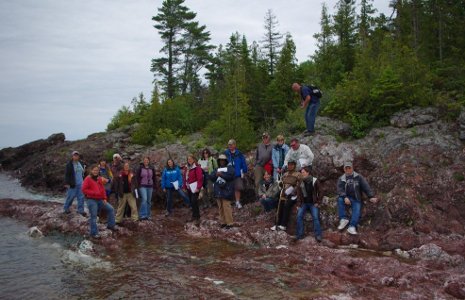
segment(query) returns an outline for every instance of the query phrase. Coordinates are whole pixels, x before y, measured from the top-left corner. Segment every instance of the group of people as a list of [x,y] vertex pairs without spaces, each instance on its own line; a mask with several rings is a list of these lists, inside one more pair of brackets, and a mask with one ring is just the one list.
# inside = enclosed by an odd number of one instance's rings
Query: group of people
[[[129,206],[131,220],[136,221],[151,220],[151,210],[152,196],[156,181],[156,172],[149,157],[145,157],[139,167],[134,173],[128,161],[123,161],[119,154],[113,154],[113,161],[109,167],[104,159],[89,169],[89,175],[85,177],[86,166],[80,161],[80,152],[72,151],[72,159],[66,164],[65,177],[67,192],[63,213],[68,214],[73,201],[76,197],[78,213],[87,216],[84,210],[84,199],[86,199],[90,217],[90,235],[98,238],[97,213],[103,209],[107,215],[107,227],[111,230],[116,230],[116,224],[120,226]],[[278,135],[273,146],[269,134],[265,131],[262,135],[262,141],[257,148],[254,164],[254,182],[256,195],[266,211],[276,210],[275,224],[270,230],[286,230],[293,206],[298,203],[296,231],[296,239],[302,239],[304,235],[304,216],[309,210],[312,216],[315,238],[318,242],[322,242],[322,232],[319,217],[322,196],[320,190],[320,182],[314,175],[313,165],[314,155],[310,148],[295,138],[291,139],[289,147],[285,142],[284,136]],[[232,202],[238,210],[242,208],[241,195],[244,190],[244,176],[248,171],[247,163],[244,155],[237,148],[235,139],[230,139],[226,150],[215,161],[208,148],[204,149],[199,160],[193,155],[188,155],[184,171],[172,159],[168,159],[161,175],[161,187],[166,196],[166,209],[165,216],[171,216],[173,209],[173,194],[177,193],[192,210],[192,217],[189,221],[199,224],[200,220],[199,198],[202,191],[204,197],[216,200],[219,211],[220,227],[227,229],[233,227]],[[362,206],[362,192],[368,196],[371,202],[378,202],[364,177],[353,171],[352,161],[344,162],[344,173],[337,182],[339,226],[337,230],[342,230],[348,226],[347,233],[356,234]],[[301,96],[301,107],[305,109],[306,130],[303,135],[314,135],[314,126],[320,100],[315,92],[315,88],[294,83],[291,88]],[[114,192],[117,205],[116,215],[107,198]],[[350,205],[352,212],[350,221],[346,214],[346,209]]]

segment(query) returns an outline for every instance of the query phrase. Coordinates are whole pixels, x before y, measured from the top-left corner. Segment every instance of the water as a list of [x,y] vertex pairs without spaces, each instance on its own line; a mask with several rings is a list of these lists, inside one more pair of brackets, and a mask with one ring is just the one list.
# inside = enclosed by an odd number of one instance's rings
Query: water
[[25,199],[47,201],[51,201],[64,203],[64,197],[50,196],[42,195],[35,193],[29,191],[22,187],[18,179],[13,178],[5,173],[0,173],[0,199],[7,199],[5,198],[14,199]]

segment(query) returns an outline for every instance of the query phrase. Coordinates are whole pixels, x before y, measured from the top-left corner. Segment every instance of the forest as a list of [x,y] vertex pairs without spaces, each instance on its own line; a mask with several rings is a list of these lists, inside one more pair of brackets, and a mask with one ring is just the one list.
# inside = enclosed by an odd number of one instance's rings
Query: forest
[[322,4],[320,18],[320,31],[314,35],[318,49],[305,61],[297,64],[295,44],[291,33],[279,33],[279,21],[270,8],[264,16],[263,39],[259,41],[248,41],[245,33],[233,32],[226,45],[212,45],[209,30],[196,19],[197,15],[184,4],[184,0],[164,0],[153,18],[154,25],[164,44],[157,57],[152,59],[151,68],[155,79],[152,93],[149,100],[142,93],[132,99],[130,104],[119,109],[107,126],[107,131],[138,123],[132,138],[133,143],[145,145],[175,140],[195,132],[203,132],[205,144],[221,148],[229,138],[236,138],[240,149],[249,150],[258,140],[258,133],[267,130],[274,136],[281,134],[287,136],[301,132],[305,128],[299,96],[290,89],[293,82],[316,85],[323,91],[319,115],[329,116],[349,123],[352,128],[352,138],[364,137],[370,128],[388,125],[391,114],[415,106],[433,106],[438,107],[442,117],[451,120],[457,117],[465,103],[465,0],[390,0],[392,12],[389,16],[377,13],[371,0],[339,0],[333,15],[329,14],[327,5]]

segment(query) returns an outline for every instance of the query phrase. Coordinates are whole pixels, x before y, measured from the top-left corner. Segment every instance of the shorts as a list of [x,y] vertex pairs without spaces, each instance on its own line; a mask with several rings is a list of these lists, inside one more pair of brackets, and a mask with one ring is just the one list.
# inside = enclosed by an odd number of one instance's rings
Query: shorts
[[241,177],[236,177],[234,180],[234,187],[236,191],[243,191],[244,189],[244,185],[243,181]]

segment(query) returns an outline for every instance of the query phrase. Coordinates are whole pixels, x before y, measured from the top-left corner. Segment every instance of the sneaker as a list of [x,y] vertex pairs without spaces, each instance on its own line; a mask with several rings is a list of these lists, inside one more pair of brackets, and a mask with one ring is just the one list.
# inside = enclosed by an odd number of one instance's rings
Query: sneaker
[[279,225],[278,228],[280,230],[285,231],[286,230],[286,226]]
[[241,203],[238,201],[236,201],[236,208],[241,209],[242,207]]
[[277,227],[275,224],[274,227],[273,225],[270,229],[273,231],[276,231]]
[[349,221],[348,219],[341,219],[339,224],[337,228],[338,230],[342,230],[348,225]]
[[99,234],[95,234],[97,235],[91,235],[91,238],[96,239],[100,239],[101,237],[101,235]]
[[167,217],[171,216],[170,215],[170,212],[165,212],[164,216]]
[[318,235],[315,237],[315,240],[319,243],[323,242],[322,241],[322,236]]
[[353,226],[349,226],[347,230],[348,233],[352,235],[356,235],[357,233],[356,228]]
[[66,215],[70,214],[72,212],[68,210],[69,211],[64,211],[63,214]]

